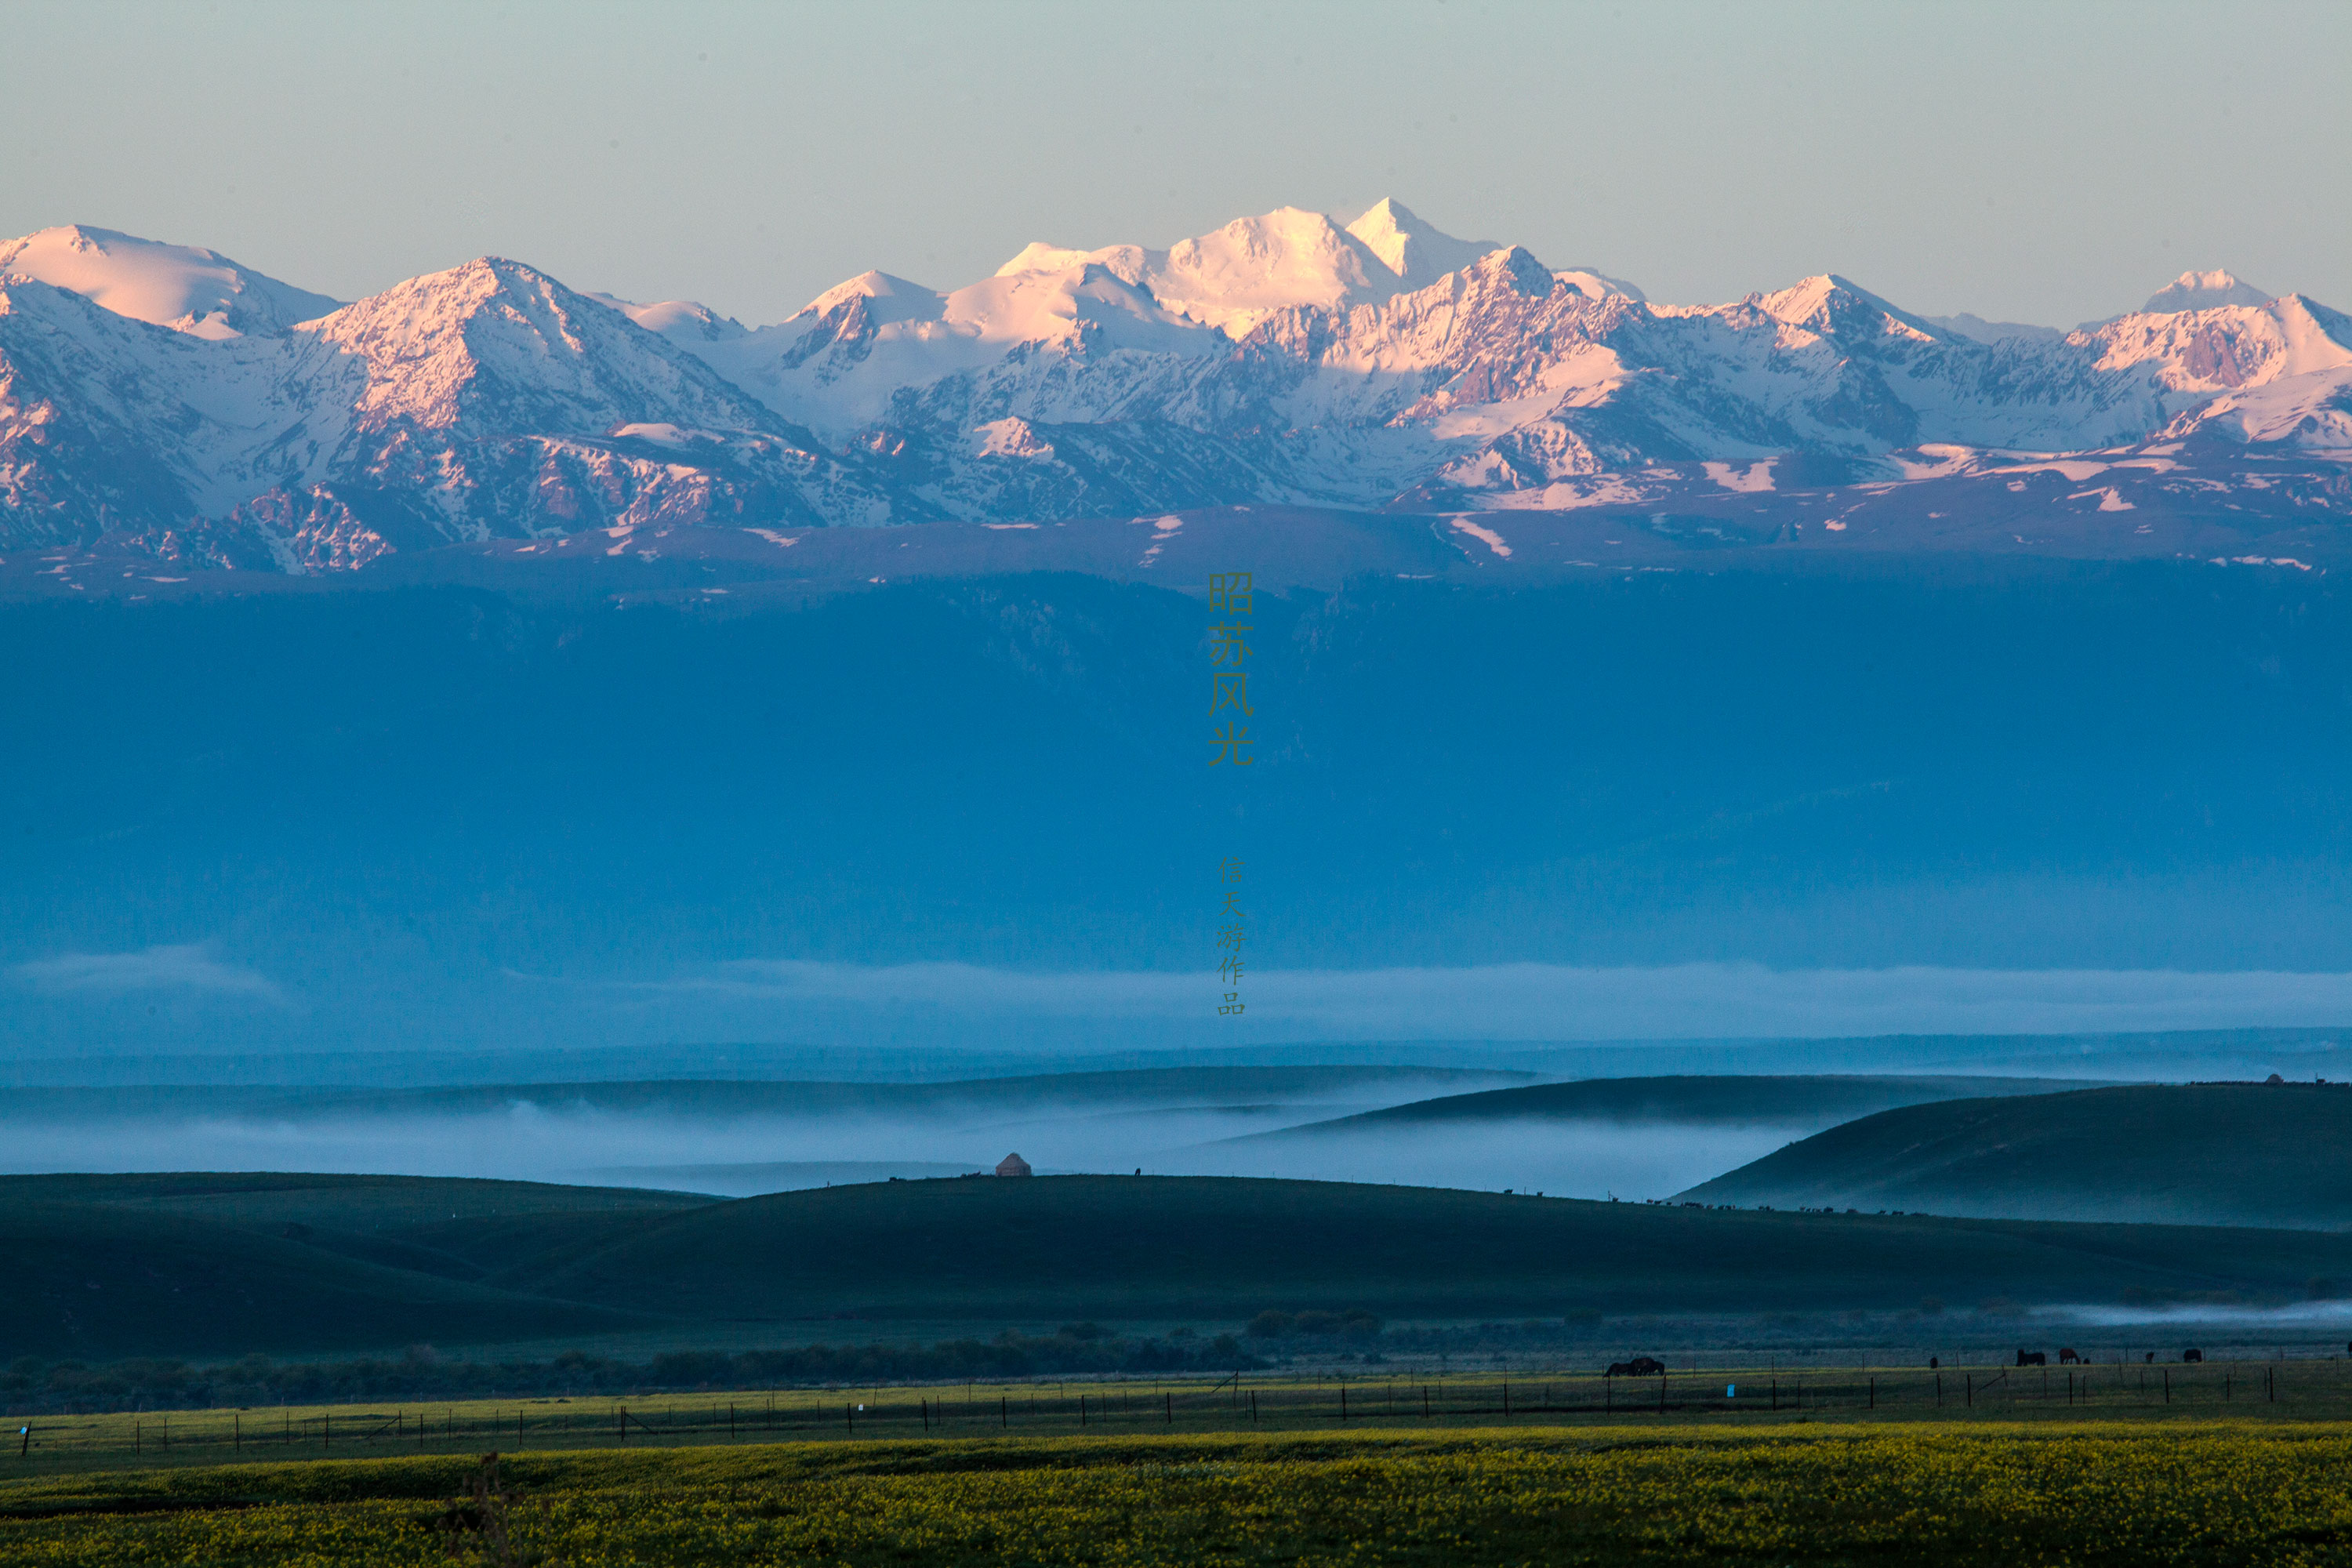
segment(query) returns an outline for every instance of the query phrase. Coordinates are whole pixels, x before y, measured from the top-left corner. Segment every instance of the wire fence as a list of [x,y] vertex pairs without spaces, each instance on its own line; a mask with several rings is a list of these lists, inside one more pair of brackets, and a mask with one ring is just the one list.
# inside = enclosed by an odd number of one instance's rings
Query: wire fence
[[2211,1417],[2352,1419],[2352,1362],[2213,1360],[2183,1364],[2119,1360],[2028,1366],[1643,1369],[1625,1376],[1569,1371],[1444,1376],[1236,1373],[1216,1380],[1108,1381],[716,1392],[631,1397],[62,1415],[9,1419],[6,1435],[20,1469],[530,1449],[825,1440],[1228,1433],[1613,1423],[1662,1418],[1740,1425],[1781,1419],[1992,1420]]

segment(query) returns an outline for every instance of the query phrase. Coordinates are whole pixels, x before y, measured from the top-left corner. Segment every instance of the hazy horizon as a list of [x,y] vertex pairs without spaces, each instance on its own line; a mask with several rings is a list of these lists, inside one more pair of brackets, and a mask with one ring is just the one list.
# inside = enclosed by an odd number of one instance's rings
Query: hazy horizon
[[[531,261],[577,288],[641,300],[696,299],[753,325],[781,321],[829,286],[873,268],[946,289],[985,278],[1026,244],[1160,246],[1286,205],[1350,216],[1391,195],[1453,235],[1526,245],[1551,268],[1594,267],[1675,303],[1719,302],[1835,270],[1914,310],[2065,326],[2128,310],[2184,270],[2215,268],[2352,309],[2352,218],[2326,196],[2352,119],[2331,73],[2352,42],[2342,6],[2277,4],[2217,14],[2190,5],[2054,10],[2006,4],[1903,14],[1866,5],[1570,7],[1474,0],[1428,5],[1133,7],[709,5],[647,16],[628,6],[80,6],[37,0],[16,7],[0,74],[0,124],[17,151],[0,183],[0,236],[79,222],[215,250],[287,282],[348,300],[489,253]],[[2232,29],[2299,44],[2251,56],[2214,44]],[[373,71],[358,104],[338,63],[364,53]]]

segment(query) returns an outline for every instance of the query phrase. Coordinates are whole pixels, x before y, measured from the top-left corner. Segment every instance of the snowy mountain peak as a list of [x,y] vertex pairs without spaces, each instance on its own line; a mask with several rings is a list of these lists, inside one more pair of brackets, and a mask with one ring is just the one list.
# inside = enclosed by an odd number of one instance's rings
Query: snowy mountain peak
[[57,226],[0,244],[0,277],[25,277],[79,293],[117,314],[209,339],[272,334],[338,309],[339,302],[251,271],[210,249],[169,245],[90,226]]
[[1000,278],[1015,277],[1029,273],[1063,271],[1088,261],[1101,259],[1115,250],[1129,247],[1110,247],[1105,250],[1088,251],[1033,241],[997,269],[992,276]]
[[2274,296],[2241,280],[2224,269],[2206,271],[2188,270],[2148,300],[2143,309],[2144,312],[2167,313],[2202,310],[2222,306],[2263,304]]
[[1339,228],[1324,214],[1284,207],[1258,216],[1237,219],[1212,234],[1179,242],[1142,280],[1167,306],[1237,336],[1273,310],[1297,306],[1332,310],[1360,300],[1384,297],[1394,289],[1385,268],[1361,242]]
[[526,427],[546,434],[596,435],[619,425],[646,422],[646,409],[659,408],[662,422],[694,428],[745,428],[767,423],[757,405],[712,374],[698,358],[630,321],[619,311],[524,264],[500,258],[485,258],[413,279],[308,324],[298,334],[337,348],[364,367],[366,385],[353,410],[357,428],[374,431],[404,423],[426,431]]
[[2062,329],[2029,323],[1989,320],[1970,312],[1962,312],[1954,315],[1919,318],[1923,322],[1942,331],[1988,344],[2012,339],[2030,342],[2054,342],[2063,341],[2068,334]]
[[979,342],[1006,344],[1073,341],[1094,333],[1105,347],[1124,347],[1153,352],[1197,353],[1183,340],[1206,336],[1147,286],[1132,280],[1113,266],[1097,259],[1083,259],[1068,268],[998,276],[940,298],[937,311],[946,329]]
[[2352,318],[2297,294],[2287,294],[2269,302],[2268,315],[2279,322],[2285,346],[2281,373],[2287,376],[2352,369]]
[[[1524,247],[1458,241],[1391,200],[1349,224],[1294,206],[1244,218],[1166,248],[1029,247],[995,274],[946,294],[877,271],[841,282],[787,321],[751,331],[692,300],[642,303],[580,293],[521,262],[485,257],[333,310],[215,255],[87,229],[52,230],[0,247],[0,546],[124,534],[162,556],[291,571],[341,569],[455,540],[568,533],[646,521],[765,525],[1160,515],[1183,508],[1275,501],[1355,510],[1557,510],[1763,494],[1821,473],[1874,489],[1961,477],[1939,452],[2074,453],[2104,470],[2116,447],[2152,443],[2150,476],[2252,447],[2269,462],[2352,463],[2352,321],[2299,296],[2229,304],[2256,292],[2226,274],[2188,274],[2151,309],[2067,334],[1918,317],[1832,273],[1728,305],[1654,306],[1597,271],[1549,269]],[[2327,472],[2291,496],[2231,472],[2210,482],[2295,506],[2340,510],[2352,481]]]
[[869,270],[826,289],[791,319],[823,318],[851,300],[865,301],[868,320],[877,325],[909,320],[931,319],[939,316],[943,297],[935,290],[879,270]]
[[1477,258],[1461,269],[1483,283],[1509,288],[1529,299],[1543,299],[1553,293],[1562,281],[1523,247],[1514,246],[1494,249]]
[[1790,288],[1769,294],[1751,296],[1749,302],[1769,316],[1785,324],[1828,336],[1864,338],[1891,337],[1925,342],[1936,341],[1939,333],[1926,321],[1903,311],[1886,300],[1832,273],[1806,278]]
[[1639,302],[1647,299],[1643,290],[1630,282],[1602,274],[1591,268],[1573,268],[1553,273],[1556,279],[1571,289],[1591,299],[1599,300],[1615,296]]
[[1328,310],[1386,299],[1397,291],[1398,280],[1371,249],[1321,214],[1297,208],[1285,208],[1234,221],[1210,234],[1179,241],[1164,251],[1121,244],[1087,252],[1034,242],[996,271],[999,279],[1065,273],[1089,266],[1148,292],[1168,310],[1238,338],[1274,310],[1300,306]]
[[[1162,251],[1125,244],[1088,251],[1033,242],[996,271],[998,279],[1055,274],[1090,266],[1150,293],[1167,310],[1238,339],[1275,311],[1296,308],[1331,311],[1383,303],[1402,292],[1415,291],[1505,248],[1490,242],[1460,240],[1435,229],[1394,200],[1385,200],[1344,229],[1322,213],[1290,206],[1234,221],[1212,233],[1180,241]],[[1590,287],[1577,280],[1569,284],[1597,298],[1608,292],[1636,293],[1591,275]]]
[[677,300],[646,303],[627,300],[602,292],[587,296],[621,311],[640,326],[681,344],[703,343],[728,341],[746,335],[746,329],[734,319],[721,316],[698,301]]
[[1493,241],[1465,241],[1441,232],[1392,198],[1384,198],[1349,226],[1347,232],[1363,244],[1408,289],[1417,289],[1500,247]]

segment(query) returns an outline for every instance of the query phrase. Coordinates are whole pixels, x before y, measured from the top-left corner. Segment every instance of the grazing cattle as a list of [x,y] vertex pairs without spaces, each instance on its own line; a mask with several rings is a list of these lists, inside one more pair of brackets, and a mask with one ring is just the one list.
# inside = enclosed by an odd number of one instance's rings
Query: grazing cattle
[[2184,1351],[2182,1357],[2183,1363],[2201,1363],[2203,1359],[2201,1350],[2195,1348],[2189,1348]]
[[2030,1366],[2047,1366],[2047,1352],[2028,1352],[2021,1348],[2017,1352],[2016,1365],[2021,1368]]
[[2060,1354],[2060,1362],[2062,1365],[2085,1363],[2084,1359],[2074,1348],[2062,1348]]
[[1641,1356],[1629,1361],[1611,1364],[1605,1376],[1655,1376],[1664,1374],[1667,1370],[1663,1363],[1652,1357]]

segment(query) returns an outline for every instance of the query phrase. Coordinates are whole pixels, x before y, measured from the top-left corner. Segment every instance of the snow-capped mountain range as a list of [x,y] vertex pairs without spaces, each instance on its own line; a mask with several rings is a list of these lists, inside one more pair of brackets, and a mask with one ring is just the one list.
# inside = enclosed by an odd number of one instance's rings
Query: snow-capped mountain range
[[[690,301],[640,303],[578,292],[523,263],[485,258],[341,306],[205,251],[76,226],[0,244],[0,552],[111,542],[168,561],[310,574],[461,541],[542,537],[652,522],[767,527],[1119,517],[1244,504],[1414,512],[1686,509],[1731,500],[1764,514],[1830,488],[1882,495],[1979,479],[1987,496],[2024,488],[2004,476],[2085,463],[2190,507],[2246,496],[2317,518],[2352,513],[2352,320],[2295,293],[2272,298],[2222,272],[2187,272],[2137,311],[2069,331],[1910,313],[1834,275],[1723,305],[1665,306],[1593,269],[1553,269],[1519,247],[1454,239],[1388,200],[1349,224],[1284,208],[1162,249],[1025,247],[990,278],[945,293],[873,271],[830,289],[785,322],[751,330]],[[2137,504],[2106,483],[2067,499],[2111,510]]]

